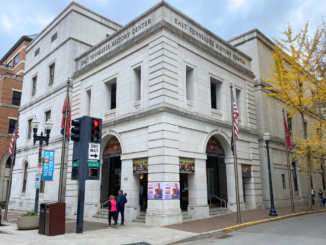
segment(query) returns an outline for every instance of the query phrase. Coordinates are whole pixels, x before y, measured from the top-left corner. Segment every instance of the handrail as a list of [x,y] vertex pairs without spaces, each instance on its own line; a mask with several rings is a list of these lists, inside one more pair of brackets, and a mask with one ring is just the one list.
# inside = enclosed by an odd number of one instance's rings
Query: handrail
[[101,205],[101,216],[103,220],[103,206],[110,201],[108,200],[102,204]]
[[10,69],[13,68],[13,67],[7,64],[0,63],[0,66],[2,66],[6,67]]
[[225,215],[226,213],[227,206],[226,205],[226,200],[220,198],[215,195],[210,195],[210,203],[209,207],[211,207],[211,200],[212,196],[220,200],[221,207],[223,207],[222,204],[224,201],[225,205]]

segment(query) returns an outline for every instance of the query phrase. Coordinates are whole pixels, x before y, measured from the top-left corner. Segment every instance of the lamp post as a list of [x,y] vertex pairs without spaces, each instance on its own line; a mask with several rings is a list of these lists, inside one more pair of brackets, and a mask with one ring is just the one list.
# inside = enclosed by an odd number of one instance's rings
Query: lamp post
[[[41,163],[42,155],[42,148],[43,142],[45,142],[47,146],[48,145],[50,134],[50,132],[53,126],[51,119],[48,120],[45,124],[46,136],[43,136],[43,132],[42,131],[40,136],[37,136],[37,132],[39,124],[39,122],[35,116],[32,121],[33,135],[33,143],[35,146],[36,141],[39,141],[39,154],[38,163]],[[36,214],[38,210],[39,192],[39,188],[36,189],[35,203],[34,208],[34,212],[36,212]]]
[[268,166],[269,175],[270,189],[270,198],[271,206],[269,216],[275,217],[278,216],[275,209],[273,195],[273,190],[272,181],[271,170],[270,161],[269,150],[269,146],[270,134],[266,131],[263,135],[263,139],[265,140],[267,152]]

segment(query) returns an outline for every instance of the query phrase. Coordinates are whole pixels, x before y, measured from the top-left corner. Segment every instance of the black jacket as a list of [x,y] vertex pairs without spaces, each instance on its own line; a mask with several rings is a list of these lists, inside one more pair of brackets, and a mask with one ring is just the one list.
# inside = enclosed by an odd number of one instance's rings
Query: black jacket
[[123,208],[125,207],[125,203],[127,203],[127,199],[125,195],[121,194],[118,195],[117,204],[117,208],[120,209],[118,208]]

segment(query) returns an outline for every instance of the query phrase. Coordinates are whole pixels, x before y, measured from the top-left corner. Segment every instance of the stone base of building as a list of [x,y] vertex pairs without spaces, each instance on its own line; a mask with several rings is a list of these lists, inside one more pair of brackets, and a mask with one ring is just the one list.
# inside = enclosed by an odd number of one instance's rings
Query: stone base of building
[[[230,210],[232,212],[237,212],[237,205],[236,203],[232,203],[228,202],[227,206],[228,210]],[[240,203],[240,210],[246,210],[245,203],[241,202],[243,203]]]
[[189,205],[188,204],[187,210],[189,215],[191,215],[193,220],[209,218],[209,209],[208,205],[197,206]]
[[[274,203],[275,208],[288,207],[292,206],[291,205],[291,200],[289,199],[284,200],[276,199],[275,198]],[[307,198],[301,198],[299,199],[295,199],[294,202],[294,206],[297,206],[308,205],[308,201]],[[265,208],[269,209],[271,205],[269,200],[265,201],[264,200]],[[316,199],[315,202],[317,201]]]
[[126,223],[127,222],[132,222],[140,213],[140,206],[138,205],[136,206],[125,206],[124,215]]
[[145,217],[146,223],[146,225],[150,225],[163,226],[167,225],[176,224],[182,223],[182,214],[180,213],[176,213],[178,214],[146,214],[146,219]]

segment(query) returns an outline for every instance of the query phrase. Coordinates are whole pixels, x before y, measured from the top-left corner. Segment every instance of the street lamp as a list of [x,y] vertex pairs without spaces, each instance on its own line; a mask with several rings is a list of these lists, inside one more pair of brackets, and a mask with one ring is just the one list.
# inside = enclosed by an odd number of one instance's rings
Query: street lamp
[[270,134],[266,131],[263,135],[263,139],[265,140],[267,152],[268,166],[269,175],[270,189],[270,198],[271,206],[269,216],[275,217],[278,216],[275,209],[273,195],[272,177],[271,174],[270,160],[269,151],[269,146]]
[[[43,142],[45,142],[47,146],[48,145],[50,134],[50,132],[53,126],[51,119],[47,119],[49,120],[45,123],[46,136],[43,136],[43,132],[42,131],[40,136],[37,136],[37,132],[39,124],[39,122],[35,116],[32,121],[33,135],[33,143],[35,146],[36,141],[39,141],[39,154],[38,163],[41,163],[42,159],[42,148]],[[39,188],[36,189],[35,203],[34,208],[34,212],[36,212],[36,214],[38,210],[39,192]]]

